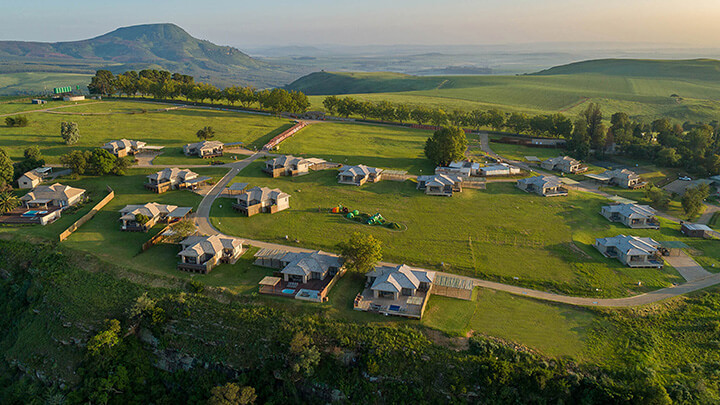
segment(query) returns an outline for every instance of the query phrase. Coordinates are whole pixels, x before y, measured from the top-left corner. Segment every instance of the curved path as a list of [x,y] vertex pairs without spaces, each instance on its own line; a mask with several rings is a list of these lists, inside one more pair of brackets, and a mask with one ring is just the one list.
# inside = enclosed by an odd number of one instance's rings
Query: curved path
[[[581,306],[612,307],[630,307],[648,304],[689,293],[720,284],[720,274],[700,275],[688,282],[677,286],[665,288],[634,296],[621,298],[598,298],[576,297],[562,295],[479,279],[448,274],[448,276],[464,278],[472,281],[474,286],[496,290],[552,302]],[[243,169],[259,157],[267,154],[263,152],[258,152],[243,160],[225,165],[231,168],[229,172],[211,188],[200,203],[194,219],[199,232],[209,235],[224,235],[212,225],[210,218],[210,211],[213,204],[234,177]],[[245,239],[246,244],[260,248],[280,249],[295,252],[310,252],[310,249],[260,241]],[[388,265],[396,265],[392,263],[381,263]],[[436,272],[441,275],[446,273]]]

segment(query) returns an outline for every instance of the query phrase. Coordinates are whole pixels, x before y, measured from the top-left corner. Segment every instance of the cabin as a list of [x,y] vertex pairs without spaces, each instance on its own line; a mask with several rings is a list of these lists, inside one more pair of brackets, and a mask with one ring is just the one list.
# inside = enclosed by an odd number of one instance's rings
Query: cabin
[[443,174],[436,174],[431,176],[418,176],[417,190],[424,190],[426,195],[445,196],[452,196],[454,192],[462,192],[462,179],[460,176],[456,176]]
[[80,202],[84,199],[86,191],[85,190],[56,183],[48,186],[40,185],[38,186],[24,196],[20,198],[21,203],[24,208],[41,208],[46,209],[51,207],[68,208]]
[[647,205],[641,205],[629,203],[627,204],[618,204],[603,206],[600,213],[611,222],[619,222],[631,228],[638,229],[660,229],[660,224],[655,216],[656,212],[653,208]]
[[663,268],[664,263],[659,250],[660,244],[654,240],[648,237],[639,237],[633,236],[619,235],[614,237],[600,238],[596,239],[594,245],[604,256],[616,259],[627,266],[632,267]]
[[417,319],[421,318],[432,290],[436,272],[414,268],[403,264],[396,266],[377,266],[371,271],[366,274],[366,288],[355,298],[354,309],[358,310],[382,313],[388,315],[395,315],[409,317]]
[[480,164],[476,162],[466,161],[451,162],[447,167],[437,167],[435,170],[435,174],[446,174],[458,176],[466,176],[464,177],[478,176],[480,173]]
[[552,158],[546,160],[541,163],[541,167],[546,170],[557,171],[559,172],[572,174],[581,173],[587,171],[587,167],[583,166],[581,162],[577,160],[567,156],[562,156],[558,157]]
[[134,155],[141,151],[146,145],[146,142],[124,139],[117,140],[109,141],[101,147],[106,150],[115,156],[120,158],[131,155]]
[[535,193],[539,195],[547,197],[564,196],[568,196],[568,190],[561,185],[563,185],[559,178],[555,176],[537,176],[518,180],[516,185],[520,189],[529,193]]
[[521,172],[520,168],[506,163],[500,163],[482,167],[480,170],[480,174],[485,177],[500,176],[508,176],[520,174]]
[[181,189],[195,189],[212,179],[209,177],[201,177],[196,173],[188,169],[172,168],[166,168],[162,170],[147,176],[147,182],[143,185],[148,189],[159,194],[170,190]]
[[305,158],[295,157],[291,155],[284,155],[267,161],[263,170],[265,172],[274,178],[282,176],[296,176],[309,173],[309,170],[312,165],[311,161]]
[[338,176],[338,183],[352,185],[360,186],[368,182],[372,183],[379,182],[382,178],[383,169],[365,166],[366,165],[359,165],[355,166],[347,166],[340,169]]
[[644,187],[647,183],[642,181],[639,175],[634,172],[627,169],[617,169],[613,170],[608,170],[600,174],[587,174],[584,176],[601,183],[607,184],[629,189],[635,189]]
[[42,183],[42,178],[34,169],[25,173],[17,179],[19,189],[32,189],[36,187]]
[[200,142],[187,144],[183,147],[183,151],[186,156],[197,156],[203,158],[203,159],[223,156],[224,144],[218,141],[211,141],[205,140]]
[[243,252],[243,240],[235,238],[214,235],[210,236],[191,236],[180,242],[181,251],[178,254],[180,261],[176,266],[179,270],[188,272],[206,274],[219,264],[226,263],[234,264]]
[[146,232],[158,223],[173,223],[181,220],[187,217],[192,210],[192,207],[180,207],[172,205],[159,204],[154,202],[141,205],[128,205],[119,211],[121,216],[119,220],[121,223],[120,230],[125,231]]
[[681,226],[681,231],[685,236],[699,238],[709,239],[716,238],[720,238],[720,232],[714,230],[706,225],[683,222]]
[[273,214],[285,210],[289,208],[289,201],[290,195],[281,191],[280,189],[271,189],[267,187],[260,187],[256,186],[237,196],[235,205],[233,203],[233,208],[238,211],[249,217],[259,213],[269,213]]

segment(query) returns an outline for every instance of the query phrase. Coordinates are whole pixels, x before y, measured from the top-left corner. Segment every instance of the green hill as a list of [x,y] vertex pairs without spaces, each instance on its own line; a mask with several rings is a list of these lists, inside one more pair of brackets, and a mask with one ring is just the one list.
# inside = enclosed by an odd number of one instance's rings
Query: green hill
[[535,75],[559,75],[586,74],[590,73],[614,76],[637,77],[647,77],[686,79],[713,81],[720,81],[720,61],[712,59],[674,60],[611,59],[599,59],[573,63],[555,67],[532,74]]
[[80,41],[51,43],[12,41],[0,41],[0,73],[38,72],[91,73],[100,68],[106,68],[116,73],[151,68],[158,68],[190,74],[201,80],[208,81],[221,85],[230,84],[253,84],[259,86],[269,86],[282,85],[292,79],[284,67],[272,65],[255,59],[233,47],[216,45],[208,41],[195,38],[175,24],[148,24],[120,28],[104,35]]
[[323,71],[309,74],[298,79],[287,86],[288,89],[301,91],[309,95],[340,94],[367,93],[394,92],[429,90],[439,87],[446,81],[444,77],[426,76],[414,76],[405,74],[389,72],[373,72],[369,73],[361,72],[327,72]]

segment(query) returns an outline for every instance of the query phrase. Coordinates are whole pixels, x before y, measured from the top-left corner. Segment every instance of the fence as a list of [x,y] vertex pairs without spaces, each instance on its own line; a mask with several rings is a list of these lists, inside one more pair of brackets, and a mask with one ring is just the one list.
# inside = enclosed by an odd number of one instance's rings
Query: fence
[[170,228],[171,224],[169,224],[166,226],[150,239],[142,245],[141,249],[141,253],[160,242],[164,237],[164,233]]
[[96,213],[100,210],[114,198],[114,192],[108,185],[107,189],[109,194],[96,204],[89,212],[79,219],[59,235],[59,239],[61,242],[66,239],[81,226],[87,222],[94,217]]
[[273,138],[266,144],[263,147],[264,150],[271,150],[283,141],[292,136],[296,133],[303,128],[309,124],[304,121],[303,122],[299,122],[287,130]]
[[472,294],[474,287],[474,282],[470,279],[462,277],[455,277],[447,275],[442,275],[438,274],[434,281],[432,290],[433,294],[454,298],[457,298],[467,300],[472,300]]

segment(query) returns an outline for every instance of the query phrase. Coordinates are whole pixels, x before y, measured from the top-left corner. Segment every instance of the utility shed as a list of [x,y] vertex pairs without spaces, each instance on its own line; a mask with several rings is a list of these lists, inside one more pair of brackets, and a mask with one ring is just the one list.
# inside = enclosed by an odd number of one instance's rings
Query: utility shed
[[682,249],[690,249],[690,246],[681,241],[662,241],[658,243],[666,251],[668,256],[679,256]]

